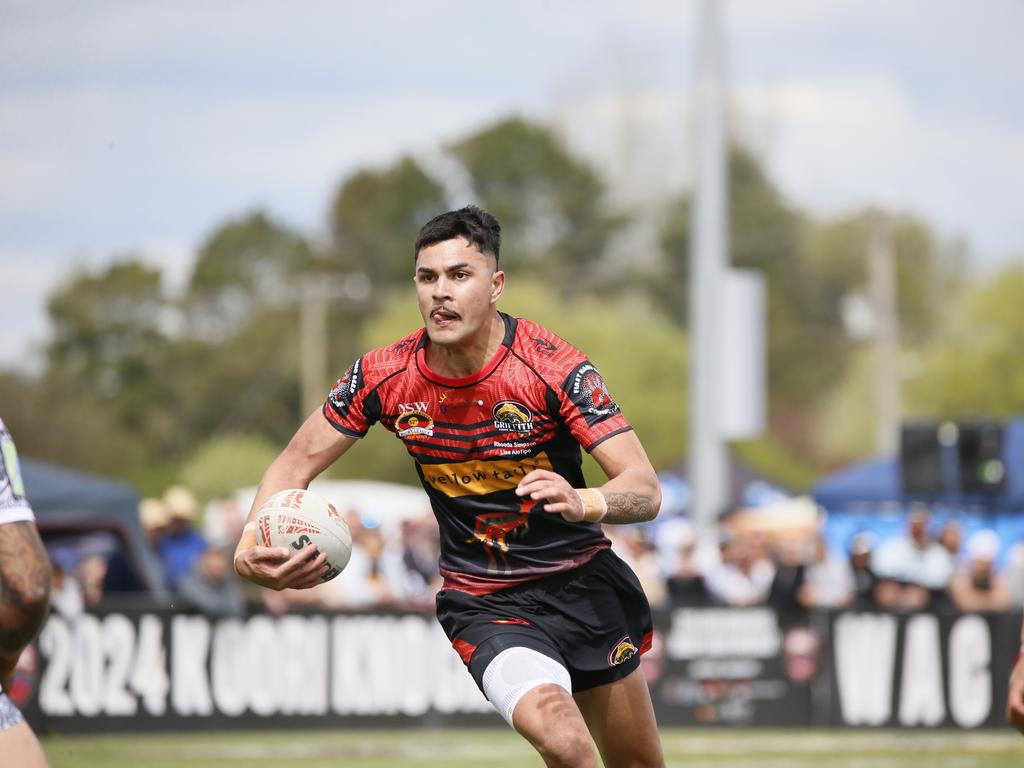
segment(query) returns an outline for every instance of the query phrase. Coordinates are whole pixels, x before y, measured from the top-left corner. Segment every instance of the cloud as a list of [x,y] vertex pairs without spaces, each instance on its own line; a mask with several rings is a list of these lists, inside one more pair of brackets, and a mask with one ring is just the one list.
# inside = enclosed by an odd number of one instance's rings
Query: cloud
[[875,203],[919,212],[948,233],[968,234],[975,248],[988,260],[1006,256],[1024,246],[1014,202],[1024,170],[1024,134],[965,115],[958,121],[939,120],[914,108],[904,93],[889,80],[851,79],[842,81],[757,84],[739,89],[736,100],[741,126],[739,132],[760,149],[779,185],[802,205],[823,213]]

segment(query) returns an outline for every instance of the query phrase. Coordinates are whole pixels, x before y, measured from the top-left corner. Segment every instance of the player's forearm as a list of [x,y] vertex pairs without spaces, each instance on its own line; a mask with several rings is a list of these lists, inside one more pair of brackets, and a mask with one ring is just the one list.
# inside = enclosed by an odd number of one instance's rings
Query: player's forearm
[[661,503],[660,487],[656,475],[644,468],[628,469],[618,476],[609,481],[599,489],[607,503],[607,512],[601,522],[612,524],[631,524],[649,521],[656,517]]
[[13,665],[22,651],[34,638],[47,617],[51,580],[51,569],[48,556],[33,522],[16,522],[0,526],[0,674]]

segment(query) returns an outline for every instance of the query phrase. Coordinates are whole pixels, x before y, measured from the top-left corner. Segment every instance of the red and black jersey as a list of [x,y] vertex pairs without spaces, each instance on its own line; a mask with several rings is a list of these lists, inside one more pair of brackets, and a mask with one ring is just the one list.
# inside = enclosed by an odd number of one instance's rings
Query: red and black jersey
[[426,333],[424,328],[389,346],[365,354],[340,377],[322,411],[333,426],[344,434],[361,438],[377,420],[401,440],[414,460],[442,533],[440,569],[448,588],[483,594],[581,565],[610,545],[598,524],[569,522],[543,510],[543,503],[519,498],[513,492],[522,478],[537,467],[559,473],[574,487],[584,487],[581,447],[589,451],[605,439],[630,428],[594,365],[577,349],[538,324],[501,314],[506,331],[501,348],[480,372],[466,378],[447,378],[428,369],[425,358]]

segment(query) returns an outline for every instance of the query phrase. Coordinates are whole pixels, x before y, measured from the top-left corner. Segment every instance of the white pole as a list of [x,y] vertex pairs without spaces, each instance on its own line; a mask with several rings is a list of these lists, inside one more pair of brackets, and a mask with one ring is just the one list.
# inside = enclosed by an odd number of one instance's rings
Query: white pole
[[693,491],[692,515],[700,530],[706,535],[714,529],[716,519],[727,502],[728,460],[720,423],[721,365],[719,360],[720,322],[723,274],[727,263],[727,192],[723,50],[719,0],[699,0],[699,55],[696,89],[696,179],[692,218],[691,264],[690,459],[690,480]]
[[881,213],[872,216],[868,248],[868,266],[870,293],[875,319],[875,336],[874,343],[876,354],[875,384],[876,426],[876,449],[879,455],[890,456],[897,452],[899,444],[901,385],[898,370],[899,334],[894,257],[888,223]]

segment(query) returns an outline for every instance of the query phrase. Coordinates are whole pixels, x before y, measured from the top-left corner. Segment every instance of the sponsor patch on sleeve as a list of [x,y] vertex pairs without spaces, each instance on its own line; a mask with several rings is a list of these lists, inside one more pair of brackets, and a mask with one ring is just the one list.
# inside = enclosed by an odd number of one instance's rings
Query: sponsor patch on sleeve
[[342,417],[346,417],[350,407],[362,385],[361,365],[362,359],[360,358],[342,374],[328,396],[328,401],[337,413]]
[[593,364],[585,360],[573,370],[563,384],[563,390],[587,421],[588,425],[593,426],[607,417],[619,412],[619,407],[610,394],[603,378]]

